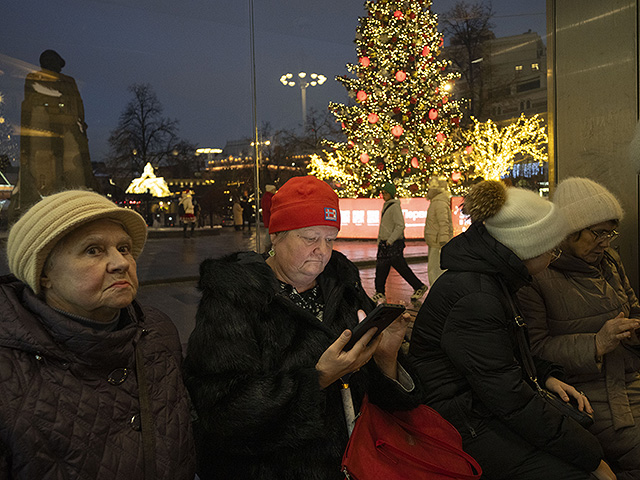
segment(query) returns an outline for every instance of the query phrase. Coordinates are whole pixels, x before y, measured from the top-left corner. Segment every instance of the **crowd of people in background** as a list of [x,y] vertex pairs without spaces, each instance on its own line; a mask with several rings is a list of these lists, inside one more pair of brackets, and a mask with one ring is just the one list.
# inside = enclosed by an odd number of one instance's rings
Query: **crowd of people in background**
[[[429,206],[424,233],[429,250],[428,286],[415,275],[404,259],[404,221],[393,183],[384,184],[373,299],[363,289],[358,268],[333,246],[340,229],[339,199],[330,185],[310,175],[292,178],[278,188],[267,184],[261,202],[262,218],[268,233],[262,252],[239,252],[217,259],[214,251],[200,266],[200,301],[184,359],[176,329],[166,314],[137,303],[136,261],[146,243],[147,225],[140,215],[90,191],[70,190],[42,198],[11,227],[6,248],[12,275],[0,278],[0,369],[0,479],[108,478],[146,479],[229,479],[342,479],[340,463],[355,415],[365,397],[384,411],[412,410],[422,403],[433,408],[460,432],[464,449],[478,461],[487,480],[581,479],[640,480],[640,305],[612,243],[624,214],[616,197],[602,185],[582,177],[560,181],[550,202],[531,191],[492,181],[479,181],[465,194],[464,209],[472,225],[454,238],[447,180],[434,178],[429,185]],[[377,305],[386,303],[385,283],[392,265],[414,290],[411,299],[419,307],[410,341],[405,336],[410,317],[402,314],[380,333],[372,329],[350,346],[352,331]],[[540,394],[543,388],[594,418],[587,429],[557,409]],[[254,221],[247,191],[233,198],[234,229],[250,229]],[[194,235],[196,208],[191,195],[185,192],[180,200],[184,236]],[[532,365],[525,366],[522,338],[533,354]]]

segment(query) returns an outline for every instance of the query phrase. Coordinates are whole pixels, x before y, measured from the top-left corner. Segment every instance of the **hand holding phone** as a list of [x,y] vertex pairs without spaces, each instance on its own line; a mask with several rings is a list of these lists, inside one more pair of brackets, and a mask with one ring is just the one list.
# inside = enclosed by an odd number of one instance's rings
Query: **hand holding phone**
[[365,319],[360,322],[357,326],[352,329],[352,335],[349,341],[343,349],[345,351],[350,350],[362,337],[370,328],[377,327],[377,331],[372,338],[372,340],[376,337],[405,311],[405,306],[394,304],[380,304],[373,309]]

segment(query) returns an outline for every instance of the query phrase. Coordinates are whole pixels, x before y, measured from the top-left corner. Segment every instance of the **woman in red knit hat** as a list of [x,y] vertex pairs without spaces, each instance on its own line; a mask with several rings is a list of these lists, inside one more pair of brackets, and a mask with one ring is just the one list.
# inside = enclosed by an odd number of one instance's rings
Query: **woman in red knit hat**
[[402,316],[368,345],[374,332],[368,333],[348,351],[344,351],[353,327],[375,306],[362,287],[357,268],[342,254],[331,249],[341,224],[338,197],[329,185],[311,176],[292,178],[273,196],[269,226],[273,247],[267,254],[244,252],[202,262],[199,288],[203,291],[195,329],[190,338],[185,366],[187,382],[198,416],[195,426],[199,458],[199,474],[202,479],[223,478],[269,479],[302,478],[309,480],[341,479],[340,462],[349,435],[343,407],[341,378],[353,373],[349,381],[356,412],[365,392],[373,403],[390,410],[410,409],[419,403],[418,393],[411,378],[397,362],[406,324]]

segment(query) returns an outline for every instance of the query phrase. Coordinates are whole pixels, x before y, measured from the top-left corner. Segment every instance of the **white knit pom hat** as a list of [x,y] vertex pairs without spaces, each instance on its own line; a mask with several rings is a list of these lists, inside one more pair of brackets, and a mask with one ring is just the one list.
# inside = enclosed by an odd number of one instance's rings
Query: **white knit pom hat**
[[45,197],[28,210],[11,228],[7,242],[7,254],[10,271],[20,280],[27,284],[37,295],[40,291],[40,279],[46,259],[59,240],[78,227],[91,221],[105,218],[115,220],[123,224],[125,229],[132,239],[132,254],[135,259],[142,252],[147,236],[147,226],[142,216],[132,210],[119,207],[105,197],[93,192],[82,190],[69,190]]
[[567,220],[570,233],[576,232],[592,225],[611,220],[620,221],[623,217],[624,213],[620,204],[613,194],[603,186],[590,179],[578,177],[571,177],[560,182],[557,187],[552,200],[564,214]]
[[463,211],[470,216],[473,222],[483,222],[487,230],[494,238],[514,252],[522,260],[534,258],[556,247],[566,236],[568,232],[566,222],[559,209],[552,203],[532,191],[520,188],[507,188],[501,181],[487,180],[472,186],[465,198]]

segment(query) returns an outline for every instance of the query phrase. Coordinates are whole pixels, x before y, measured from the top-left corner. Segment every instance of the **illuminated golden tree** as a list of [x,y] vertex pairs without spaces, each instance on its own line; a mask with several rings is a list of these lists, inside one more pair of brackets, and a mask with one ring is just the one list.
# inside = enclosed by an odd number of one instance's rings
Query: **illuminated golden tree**
[[498,180],[508,172],[518,160],[529,158],[541,164],[549,160],[547,151],[548,139],[545,126],[542,119],[537,115],[527,118],[523,113],[517,121],[502,128],[498,127],[493,121],[479,122],[473,117],[474,127],[462,133],[467,145],[462,156],[462,163],[467,166],[467,171],[470,178],[481,177],[487,180]]
[[[454,133],[458,128],[461,115],[458,102],[451,99],[449,91],[458,75],[444,72],[449,62],[438,58],[443,42],[442,36],[437,27],[437,16],[431,12],[431,0],[368,0],[364,3],[369,15],[360,18],[356,33],[358,63],[346,65],[356,78],[338,77],[354,100],[352,106],[332,102],[329,107],[341,124],[348,142],[329,142],[331,148],[322,159],[316,156],[310,167],[311,172],[320,178],[334,179],[341,186],[337,188],[339,195],[369,197],[377,195],[383,183],[392,182],[396,185],[398,195],[404,197],[425,196],[430,176],[443,176],[458,179],[457,172],[460,168],[454,159],[454,153],[463,145]],[[457,180],[452,180],[453,191]]]

